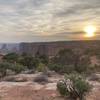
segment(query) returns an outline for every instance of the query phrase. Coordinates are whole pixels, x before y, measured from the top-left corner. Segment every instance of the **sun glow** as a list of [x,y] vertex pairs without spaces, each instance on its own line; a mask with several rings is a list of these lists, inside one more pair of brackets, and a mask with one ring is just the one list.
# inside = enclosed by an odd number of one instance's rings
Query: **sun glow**
[[94,37],[95,36],[96,28],[95,26],[86,26],[84,29],[85,33],[86,32],[85,36],[88,37]]

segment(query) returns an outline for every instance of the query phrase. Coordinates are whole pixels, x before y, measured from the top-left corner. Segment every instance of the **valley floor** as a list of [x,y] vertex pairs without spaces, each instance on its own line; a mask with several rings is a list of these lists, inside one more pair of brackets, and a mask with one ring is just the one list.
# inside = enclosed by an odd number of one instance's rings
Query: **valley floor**
[[[26,82],[8,82],[4,81],[0,82],[0,100],[64,100],[59,94],[56,89],[56,85],[58,80],[62,78],[64,76],[56,75],[55,75],[51,77],[49,77],[50,82],[46,84],[42,85],[44,84],[39,84],[35,82],[33,82],[34,77],[38,75],[39,74],[19,74],[21,75],[17,75],[16,78],[20,78],[19,77],[23,78],[23,77],[28,79],[28,81]],[[87,96],[87,100],[100,100],[100,83],[98,82],[94,82],[93,81],[89,82],[93,85],[93,88],[89,95]]]

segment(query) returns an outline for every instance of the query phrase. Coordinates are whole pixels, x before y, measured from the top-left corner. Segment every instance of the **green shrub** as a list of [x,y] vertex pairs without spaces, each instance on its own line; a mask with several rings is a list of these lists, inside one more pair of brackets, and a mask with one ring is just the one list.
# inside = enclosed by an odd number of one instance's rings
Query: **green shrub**
[[0,65],[0,76],[2,77],[6,76],[7,72],[6,74],[7,69],[9,69],[11,65],[11,63],[5,62],[1,62]]
[[42,55],[38,57],[39,61],[44,64],[47,65],[49,61],[49,59],[46,55]]
[[38,59],[33,58],[35,57],[29,56],[22,56],[24,57],[19,58],[18,63],[24,66],[27,66],[28,69],[34,69],[38,66],[39,62]]
[[84,98],[87,92],[88,93],[90,90],[90,86],[88,82],[86,82],[85,78],[77,74],[69,74],[71,75],[66,75],[64,80],[58,82],[57,86],[58,90],[61,95],[66,96],[67,95],[70,99],[75,100],[79,99],[80,100],[84,100]]
[[52,70],[56,72],[60,73],[62,69],[62,66],[58,64],[49,64],[48,66],[50,70]]
[[25,70],[27,68],[25,66],[18,64],[12,64],[11,68],[10,69],[16,73],[20,73],[20,72]]
[[38,71],[40,72],[44,72],[46,67],[46,65],[42,63],[40,63],[37,68]]
[[89,92],[90,87],[88,83],[84,80],[82,79],[77,79],[79,80],[75,81],[74,85],[77,90],[77,91],[79,95],[79,99],[82,100],[83,100],[85,95],[86,95],[87,92]]
[[76,70],[75,69],[73,65],[63,65],[63,66],[60,64],[49,64],[48,66],[50,70],[52,70],[58,73],[66,73],[67,74],[72,73]]
[[17,62],[19,55],[15,53],[9,53],[2,58],[8,62]]
[[74,51],[70,49],[62,49],[64,50],[60,50],[57,55],[52,58],[51,57],[49,64],[50,62],[49,67],[50,69],[56,71],[56,72],[67,73],[73,73],[71,72],[75,71],[79,73],[86,73],[88,70],[89,65],[90,67],[90,57],[82,52],[82,53],[77,51],[77,52]]
[[7,72],[7,70],[10,70],[15,72],[16,73],[20,73],[20,72],[25,70],[27,68],[25,66],[15,63],[15,64],[7,62],[4,62],[0,63],[0,73],[1,75],[0,76],[2,77],[6,76]]
[[67,96],[68,94],[68,92],[66,88],[66,84],[64,82],[60,81],[57,83],[57,88],[61,95],[63,96]]
[[61,70],[62,70],[62,74],[63,73],[69,74],[74,72],[75,70],[74,66],[72,65],[66,65],[64,66],[63,66]]

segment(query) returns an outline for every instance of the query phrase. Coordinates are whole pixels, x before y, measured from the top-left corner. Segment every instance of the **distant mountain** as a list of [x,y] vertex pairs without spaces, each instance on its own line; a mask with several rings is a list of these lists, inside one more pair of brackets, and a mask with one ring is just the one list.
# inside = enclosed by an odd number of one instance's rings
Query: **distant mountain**
[[43,42],[29,43],[20,43],[19,47],[19,51],[22,53],[25,53],[30,54],[34,56],[37,52],[42,55],[54,56],[55,55],[59,52],[58,51],[65,48],[66,49],[70,48],[73,49],[78,49],[82,50],[89,49],[100,49],[100,41],[98,40],[87,40],[83,41],[65,41],[51,42]]
[[26,53],[34,56],[36,53],[40,53],[38,54],[43,55],[53,56],[57,54],[59,50],[64,49],[64,48],[67,49],[69,48],[74,49],[81,49],[79,50],[92,49],[90,50],[95,49],[100,49],[100,41],[98,40],[86,40],[84,41],[65,41],[49,42],[38,42],[26,43],[28,42],[24,43],[1,43],[0,46],[0,53],[8,53],[13,52],[22,53]]

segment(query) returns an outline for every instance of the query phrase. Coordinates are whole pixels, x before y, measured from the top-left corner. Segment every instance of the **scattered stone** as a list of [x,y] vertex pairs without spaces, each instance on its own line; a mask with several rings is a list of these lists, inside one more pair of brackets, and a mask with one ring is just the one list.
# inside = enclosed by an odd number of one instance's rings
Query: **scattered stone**
[[92,74],[89,78],[89,81],[100,81],[100,76],[96,74]]
[[41,84],[45,84],[49,82],[48,79],[49,78],[45,75],[40,75],[34,78],[34,82],[40,83]]

